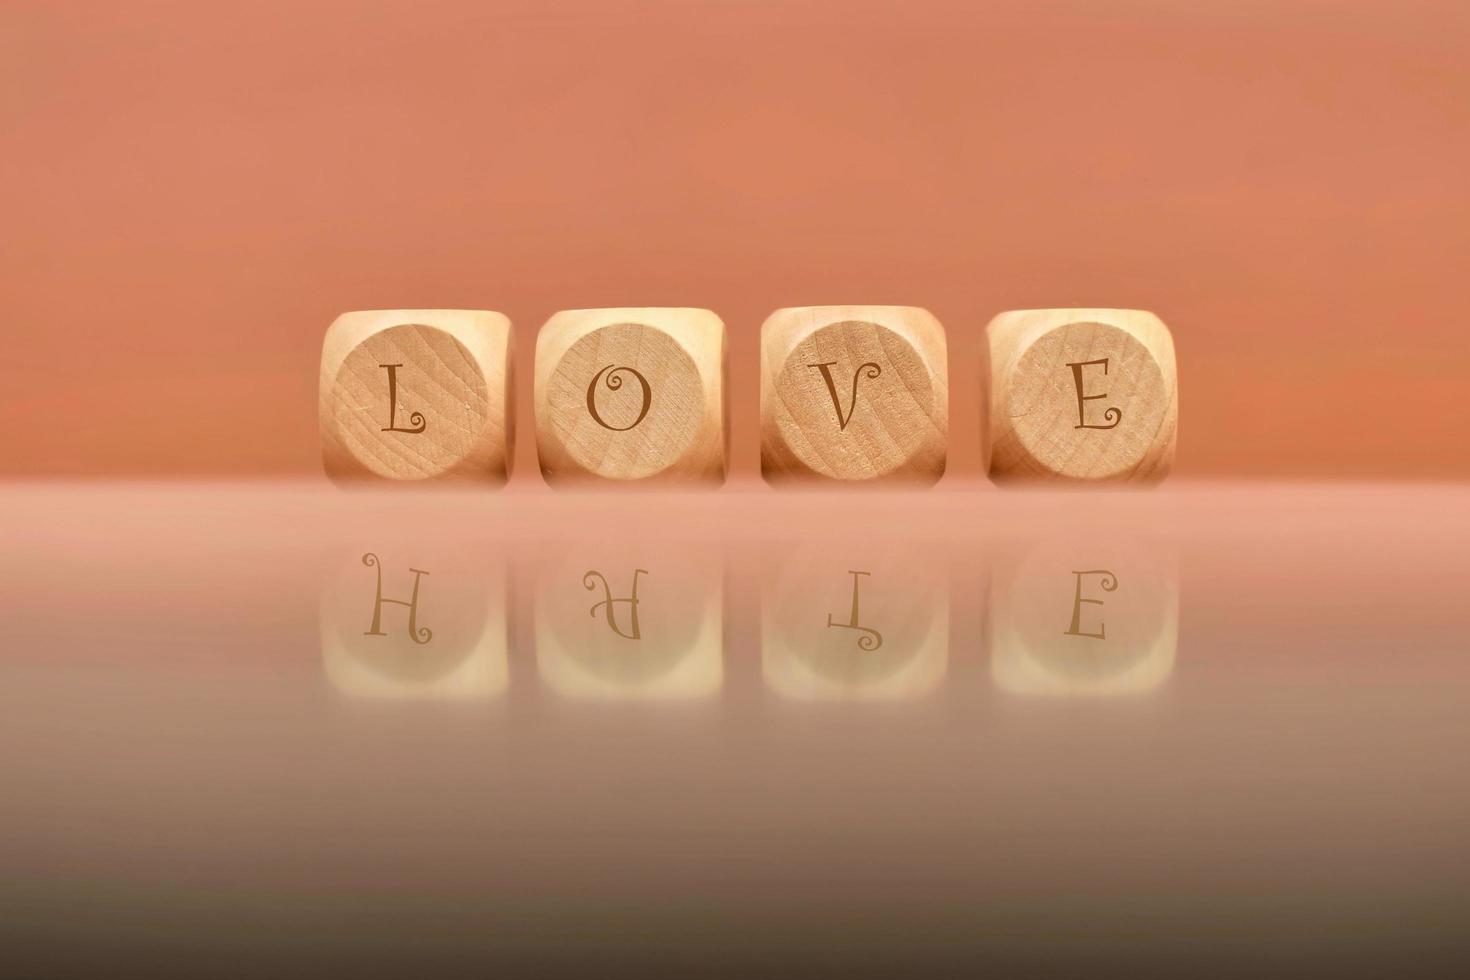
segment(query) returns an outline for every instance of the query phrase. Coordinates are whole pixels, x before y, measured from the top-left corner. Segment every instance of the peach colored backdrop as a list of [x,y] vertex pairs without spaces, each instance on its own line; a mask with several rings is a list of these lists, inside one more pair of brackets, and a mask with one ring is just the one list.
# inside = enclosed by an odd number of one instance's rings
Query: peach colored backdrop
[[[317,472],[314,390],[321,332],[339,310],[404,306],[457,306],[503,310],[516,322],[524,381],[536,327],[555,309],[599,305],[704,305],[722,314],[731,330],[734,463],[749,473],[757,460],[757,325],[773,307],[816,303],[906,303],[930,307],[951,332],[953,471],[973,473],[978,461],[977,346],[984,321],[999,309],[1051,305],[1144,306],[1174,327],[1181,363],[1181,474],[1470,476],[1470,344],[1461,320],[1470,234],[1470,6],[1451,2],[837,2],[677,3],[642,0],[213,4],[139,1],[91,4],[7,3],[0,10],[0,306],[4,316],[0,472],[12,474],[281,474]],[[521,473],[534,469],[528,391],[521,385]]]

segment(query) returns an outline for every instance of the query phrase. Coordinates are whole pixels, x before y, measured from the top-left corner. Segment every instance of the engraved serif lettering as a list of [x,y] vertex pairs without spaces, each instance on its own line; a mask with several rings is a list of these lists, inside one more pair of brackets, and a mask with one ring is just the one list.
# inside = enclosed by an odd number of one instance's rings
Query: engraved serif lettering
[[[626,431],[636,427],[646,416],[650,410],[652,398],[651,386],[646,378],[634,368],[625,366],[615,366],[610,364],[598,371],[587,388],[586,403],[589,414],[599,425],[612,431]],[[635,419],[627,425],[620,426],[612,425],[605,421],[598,409],[596,398],[598,382],[606,376],[605,386],[610,390],[617,391],[623,386],[625,373],[631,375],[640,384],[642,393],[640,409]]]
[[[603,612],[609,629],[619,636],[627,639],[636,640],[641,638],[638,610],[639,603],[638,592],[638,576],[648,572],[642,568],[634,570],[630,596],[626,598],[614,598],[606,576],[595,570],[590,570],[584,574],[583,580],[584,588],[595,592],[599,581],[604,594],[604,599],[593,604],[589,614],[596,619],[600,608]],[[620,627],[615,609],[616,604],[626,604],[628,608],[628,628],[626,632]]]
[[859,582],[859,576],[869,576],[870,572],[849,570],[849,574],[853,577],[851,605],[848,623],[834,622],[830,612],[827,618],[827,627],[854,630],[861,634],[856,641],[859,648],[865,651],[875,651],[883,644],[883,634],[878,630],[861,624]]
[[396,372],[402,363],[378,365],[387,371],[389,395],[389,426],[382,428],[381,431],[415,434],[424,432],[426,427],[425,417],[418,411],[411,412],[409,418],[410,425],[417,427],[409,428],[400,428],[396,426],[397,399],[397,385]]
[[392,604],[408,607],[408,628],[411,639],[417,644],[427,644],[432,638],[432,631],[427,627],[418,627],[417,622],[417,603],[419,595],[421,577],[430,573],[426,571],[413,568],[408,569],[414,575],[411,597],[407,600],[385,598],[383,594],[382,571],[378,557],[375,553],[364,553],[361,560],[364,565],[376,569],[376,585],[372,619],[370,629],[363,634],[369,636],[388,636],[381,628],[382,622],[381,617],[383,604]]
[[831,370],[836,361],[807,365],[808,367],[819,370],[831,397],[837,416],[840,430],[844,430],[851,419],[854,410],[860,376],[865,376],[870,379],[875,379],[881,375],[881,368],[875,362],[866,362],[858,367],[853,373],[848,407],[845,415],[840,402],[840,397]]
[[1104,375],[1108,375],[1109,357],[1095,360],[1080,362],[1067,362],[1073,374],[1077,403],[1079,422],[1074,428],[1099,429],[1111,429],[1117,427],[1122,417],[1122,411],[1116,407],[1108,407],[1104,413],[1104,419],[1110,424],[1098,425],[1088,423],[1085,402],[1091,400],[1107,399],[1108,394],[1085,394],[1083,372],[1083,367],[1101,365]]
[[1071,622],[1068,630],[1064,631],[1064,635],[1081,636],[1106,640],[1105,623],[1099,622],[1097,632],[1084,631],[1081,627],[1082,609],[1083,604],[1105,605],[1105,600],[1096,598],[1087,598],[1083,596],[1083,576],[1101,576],[1099,585],[1106,592],[1117,591],[1118,581],[1113,571],[1099,570],[1072,571],[1075,579],[1074,601]]

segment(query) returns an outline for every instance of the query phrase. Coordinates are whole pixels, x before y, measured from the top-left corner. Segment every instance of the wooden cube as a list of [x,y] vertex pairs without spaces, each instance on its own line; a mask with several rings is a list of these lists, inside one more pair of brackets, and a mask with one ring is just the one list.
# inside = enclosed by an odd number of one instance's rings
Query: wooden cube
[[565,311],[555,314],[543,327],[537,339],[534,390],[538,455],[544,477],[553,484],[608,480],[615,484],[722,483],[726,474],[727,445],[724,324],[712,311],[686,308],[621,308]]
[[989,475],[997,482],[1035,480],[1086,482],[1159,481],[1166,475],[1174,458],[1177,422],[1177,385],[1174,347],[1168,327],[1152,313],[1130,310],[1058,309],[1006,312],[989,323],[990,386],[987,450]]
[[919,308],[883,306],[831,306],[781,309],[763,324],[761,338],[762,473],[770,483],[813,478],[851,483],[935,483],[945,471],[948,433],[947,349],[943,328],[930,312]]
[[375,478],[402,481],[475,480],[501,484],[509,477],[513,445],[513,402],[511,396],[511,324],[505,316],[489,311],[399,310],[345,313],[330,325],[324,341],[320,371],[319,420],[324,469],[333,480],[350,481]]

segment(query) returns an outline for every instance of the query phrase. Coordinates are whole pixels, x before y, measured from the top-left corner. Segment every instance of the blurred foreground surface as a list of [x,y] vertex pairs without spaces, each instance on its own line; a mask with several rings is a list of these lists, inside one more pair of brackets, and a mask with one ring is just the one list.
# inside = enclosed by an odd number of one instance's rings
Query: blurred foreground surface
[[348,976],[854,974],[929,976],[989,967],[1026,975],[1452,975],[1470,952],[1470,663],[1470,493],[1458,487],[1175,485],[1153,494],[779,494],[748,486],[700,496],[344,493],[309,484],[19,485],[0,490],[0,726],[0,946],[15,975]]

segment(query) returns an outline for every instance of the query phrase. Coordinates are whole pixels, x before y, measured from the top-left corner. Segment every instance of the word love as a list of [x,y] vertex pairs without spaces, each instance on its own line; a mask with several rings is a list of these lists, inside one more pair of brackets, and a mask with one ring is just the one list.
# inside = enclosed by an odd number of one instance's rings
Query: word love
[[[533,385],[536,443],[541,472],[549,484],[719,484],[725,479],[729,451],[725,324],[709,309],[624,308],[565,311],[552,316],[536,337]],[[1053,309],[1004,312],[988,323],[985,363],[959,366],[956,377],[989,391],[982,418],[987,470],[994,481],[1155,482],[1167,475],[1175,452],[1178,396],[1173,340],[1162,320],[1147,311],[1102,309]],[[911,306],[836,306],[778,309],[760,328],[761,473],[773,484],[817,480],[845,484],[932,484],[944,474],[948,457],[949,367],[945,329],[930,312]],[[321,360],[319,418],[325,470],[334,480],[476,480],[495,485],[509,478],[514,437],[512,327],[506,316],[489,311],[406,310],[347,313],[328,328]]]

